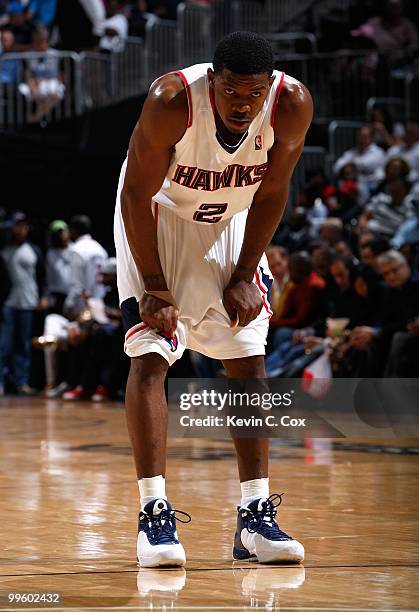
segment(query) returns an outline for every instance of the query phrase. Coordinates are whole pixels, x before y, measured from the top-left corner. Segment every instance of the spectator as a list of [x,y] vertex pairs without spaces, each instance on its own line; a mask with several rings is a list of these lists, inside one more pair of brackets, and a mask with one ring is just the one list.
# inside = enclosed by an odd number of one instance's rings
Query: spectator
[[18,46],[20,50],[24,50],[30,47],[32,32],[32,25],[26,21],[25,16],[24,9],[22,5],[19,1],[15,0],[8,4],[7,9],[9,17],[8,25],[13,32],[15,39],[16,46]]
[[410,168],[409,179],[412,183],[419,181],[419,122],[409,122],[407,125],[403,144],[392,146],[387,153],[387,158],[390,159],[396,157],[404,159],[408,164]]
[[70,235],[67,223],[61,220],[55,220],[50,224],[48,237],[49,245],[46,255],[46,294],[49,300],[49,306],[50,312],[54,312],[62,314],[64,303],[69,290],[71,277],[70,274]]
[[412,203],[416,214],[403,222],[392,239],[392,247],[399,250],[403,245],[419,245],[419,194],[413,194]]
[[305,209],[301,207],[295,207],[297,208],[292,208],[286,216],[284,223],[280,225],[272,241],[275,244],[281,245],[290,253],[303,249],[311,239],[310,230],[307,220],[307,214]]
[[385,150],[387,150],[392,146],[401,142],[405,134],[405,130],[404,125],[398,122],[394,123],[391,115],[386,106],[376,103],[372,108],[370,114],[370,124],[373,131],[373,139],[376,144]]
[[56,11],[57,0],[30,0],[26,14],[26,19],[36,25],[43,25],[51,29],[55,17]]
[[[375,195],[378,193],[387,191],[388,186],[393,180],[400,179],[407,181],[410,173],[410,167],[406,160],[401,157],[393,157],[387,161],[384,168],[384,178],[379,184],[374,194]],[[381,169],[377,175],[377,176],[381,176]]]
[[391,182],[388,186],[388,193],[381,193],[373,197],[371,201],[367,206],[365,210],[360,216],[358,222],[361,229],[366,227],[376,233],[391,238],[407,218],[413,216],[414,210],[411,200],[408,196],[410,184],[400,178]]
[[324,242],[331,247],[334,247],[336,243],[340,242],[342,240],[343,226],[341,219],[335,218],[327,218],[321,225],[319,231],[319,236],[320,240]]
[[308,253],[300,252],[289,256],[289,271],[290,279],[293,284],[287,294],[282,313],[272,316],[270,321],[271,327],[278,328],[274,333],[272,341],[273,350],[266,359],[266,367],[268,376],[276,376],[289,358],[289,352],[292,346],[293,332],[314,322],[320,315],[323,306],[322,293],[325,287],[325,281],[313,271],[312,261]]
[[93,51],[98,48],[101,28],[106,17],[105,8],[102,0],[58,0],[57,5],[56,23],[58,27],[62,48],[66,50],[72,50],[78,52],[91,50]]
[[418,32],[413,22],[403,16],[401,0],[386,0],[383,7],[381,16],[372,17],[358,28],[351,33],[355,36],[361,36],[372,41],[380,51],[397,51],[403,48],[412,48],[418,45]]
[[27,61],[27,66],[25,80],[19,87],[19,91],[24,95],[29,102],[35,102],[35,111],[29,116],[29,121],[33,123],[38,122],[50,112],[64,96],[65,91],[65,87],[62,81],[63,77],[60,71],[59,60],[54,50],[49,47],[49,34],[45,26],[38,26],[35,30],[33,36],[33,50],[44,55]]
[[86,307],[86,299],[90,297],[97,298],[102,298],[104,293],[101,276],[101,269],[108,257],[104,248],[95,240],[91,237],[91,221],[86,215],[77,215],[70,220],[70,235],[74,242],[70,252],[70,285],[68,294],[64,303],[65,310],[70,318],[74,318]]
[[273,283],[271,287],[270,302],[274,316],[278,316],[282,312],[286,297],[287,296],[292,285],[289,278],[288,261],[288,255],[286,251],[283,247],[275,245],[271,245],[267,248],[266,252],[269,268],[273,276]]
[[[398,331],[410,331],[412,322],[416,322],[419,312],[419,277],[417,272],[412,272],[403,255],[396,251],[389,251],[378,257],[377,264],[386,285],[386,290],[380,303],[380,310],[375,325],[355,327],[351,335],[351,342],[352,346],[362,352],[364,358],[360,368],[360,376],[379,377],[383,374],[394,336]],[[392,355],[390,355],[390,363],[392,360]],[[412,328],[416,329],[416,323]]]
[[41,254],[38,248],[27,242],[29,229],[24,213],[16,212],[12,218],[11,237],[9,243],[1,252],[11,283],[11,288],[3,306],[3,318],[0,331],[0,395],[4,394],[5,383],[8,375],[16,390],[21,395],[32,396],[35,392],[29,385],[31,358],[31,340],[32,322],[35,310],[39,307],[45,307],[45,302],[43,294],[44,282],[44,267]]
[[[18,59],[3,59],[2,57],[0,76],[0,82],[5,86],[11,86],[15,92],[17,86],[20,82],[22,77],[22,62]],[[0,32],[0,59],[3,54],[13,52],[14,49],[15,39],[12,29],[5,29]]]
[[109,0],[107,11],[107,18],[103,23],[101,27],[102,36],[101,37],[99,46],[101,51],[106,53],[119,52],[123,50],[128,33],[128,20],[124,12],[126,0]]
[[376,270],[376,260],[379,255],[390,250],[390,243],[388,239],[381,237],[377,237],[365,242],[360,245],[360,258],[362,263],[369,268]]
[[358,131],[356,147],[348,150],[335,162],[334,169],[335,174],[338,175],[342,167],[349,163],[354,163],[357,168],[359,175],[359,180],[365,187],[369,188],[369,185],[374,181],[374,177],[377,169],[384,165],[385,157],[384,151],[373,142],[372,131],[371,127],[365,126]]

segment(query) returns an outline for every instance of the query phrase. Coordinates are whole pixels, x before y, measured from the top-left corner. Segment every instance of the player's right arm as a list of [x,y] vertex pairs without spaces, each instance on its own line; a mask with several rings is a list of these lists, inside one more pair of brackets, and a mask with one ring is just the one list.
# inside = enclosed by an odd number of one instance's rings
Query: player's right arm
[[[167,173],[175,144],[180,141],[187,128],[188,118],[188,104],[186,92],[180,78],[173,73],[162,77],[153,83],[130,141],[126,173],[121,196],[121,210],[129,246],[139,274],[143,279],[146,291],[168,291],[158,251],[156,224],[152,212],[152,198],[160,189]],[[145,294],[140,301],[140,318],[152,327],[174,333],[177,323],[177,311],[164,300]]]

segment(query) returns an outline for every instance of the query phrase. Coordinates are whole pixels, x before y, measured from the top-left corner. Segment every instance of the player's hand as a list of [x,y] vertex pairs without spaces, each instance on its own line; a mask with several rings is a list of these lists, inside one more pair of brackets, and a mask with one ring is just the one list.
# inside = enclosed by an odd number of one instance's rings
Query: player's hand
[[139,303],[139,312],[141,320],[152,328],[172,334],[174,334],[177,327],[179,311],[172,305],[160,299],[150,295],[144,294]]
[[260,293],[256,285],[252,282],[248,282],[244,280],[240,280],[233,284],[229,284],[224,291],[223,298],[223,303],[230,318],[232,327],[239,326],[246,326],[258,316],[262,308],[263,304]]

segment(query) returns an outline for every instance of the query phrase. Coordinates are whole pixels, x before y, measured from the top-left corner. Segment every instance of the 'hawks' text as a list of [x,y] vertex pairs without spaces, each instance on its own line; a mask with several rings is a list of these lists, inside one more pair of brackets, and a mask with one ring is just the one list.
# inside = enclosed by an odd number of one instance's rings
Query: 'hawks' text
[[215,191],[222,188],[239,187],[244,187],[255,184],[261,181],[268,168],[268,163],[263,164],[247,166],[236,164],[229,165],[221,172],[193,167],[178,165],[172,180],[182,186],[193,189],[207,191]]

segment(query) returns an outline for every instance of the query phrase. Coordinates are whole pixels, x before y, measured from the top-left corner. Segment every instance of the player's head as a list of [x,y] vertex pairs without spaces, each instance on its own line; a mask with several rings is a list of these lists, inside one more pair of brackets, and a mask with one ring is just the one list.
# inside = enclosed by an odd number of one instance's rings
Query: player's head
[[274,56],[269,42],[257,34],[249,32],[233,32],[221,40],[216,48],[213,60],[213,70],[208,70],[209,83],[213,93],[216,110],[221,120],[228,131],[237,134],[244,133],[261,109],[273,82]]
[[71,237],[74,241],[81,236],[91,233],[92,225],[91,221],[89,217],[85,215],[75,215],[70,221],[69,225]]

